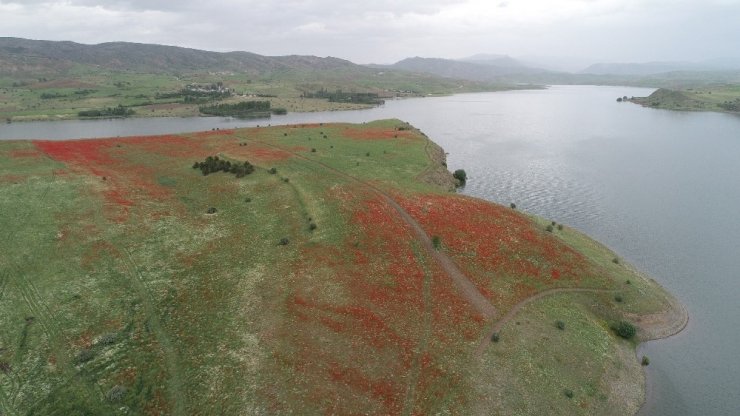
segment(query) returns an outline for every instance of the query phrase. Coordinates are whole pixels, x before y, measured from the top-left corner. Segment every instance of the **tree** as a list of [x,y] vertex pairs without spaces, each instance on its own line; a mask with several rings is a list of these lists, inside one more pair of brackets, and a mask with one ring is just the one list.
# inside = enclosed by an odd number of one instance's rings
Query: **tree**
[[458,169],[453,173],[453,177],[458,180],[458,181],[461,185],[465,184],[467,179],[467,175],[464,169]]
[[621,321],[612,327],[617,335],[625,339],[630,339],[635,336],[636,332],[635,326],[629,322],[625,321]]

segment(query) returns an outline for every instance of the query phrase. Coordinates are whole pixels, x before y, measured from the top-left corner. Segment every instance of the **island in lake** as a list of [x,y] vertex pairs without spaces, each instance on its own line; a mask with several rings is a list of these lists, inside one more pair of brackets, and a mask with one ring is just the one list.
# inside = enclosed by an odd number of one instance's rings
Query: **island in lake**
[[194,134],[59,141],[0,141],[0,226],[5,232],[0,276],[0,406],[3,414],[413,414],[635,414],[645,397],[644,370],[650,358],[635,355],[638,343],[674,334],[689,320],[685,309],[654,281],[637,272],[607,248],[563,224],[453,192],[465,175],[447,171],[444,151],[415,127],[395,119],[362,124],[308,124],[201,132]]

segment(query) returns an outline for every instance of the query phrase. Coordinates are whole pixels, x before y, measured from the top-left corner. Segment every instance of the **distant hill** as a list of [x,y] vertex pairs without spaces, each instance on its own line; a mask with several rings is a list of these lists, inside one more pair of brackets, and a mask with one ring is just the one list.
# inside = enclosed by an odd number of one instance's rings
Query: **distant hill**
[[740,69],[740,62],[729,60],[713,60],[702,62],[658,62],[636,63],[599,63],[591,65],[579,72],[583,74],[608,75],[632,75],[641,76],[654,75],[675,72],[686,72],[723,71]]
[[503,77],[514,75],[542,73],[547,71],[526,67],[509,57],[484,55],[479,55],[463,60],[454,60],[439,58],[429,58],[415,57],[405,59],[387,67],[394,69],[430,74],[450,78],[457,78],[485,82],[501,82]]
[[91,65],[111,70],[156,73],[166,73],[208,71],[232,71],[244,73],[261,73],[282,70],[300,70],[345,69],[350,68],[365,72],[365,68],[345,60],[330,57],[322,58],[311,56],[291,56],[269,57],[247,52],[232,52],[222,53],[171,46],[122,42],[103,43],[96,45],[88,45],[65,41],[62,42],[13,38],[0,38],[0,73],[11,73],[17,71],[45,69],[47,71],[63,70],[74,64]]

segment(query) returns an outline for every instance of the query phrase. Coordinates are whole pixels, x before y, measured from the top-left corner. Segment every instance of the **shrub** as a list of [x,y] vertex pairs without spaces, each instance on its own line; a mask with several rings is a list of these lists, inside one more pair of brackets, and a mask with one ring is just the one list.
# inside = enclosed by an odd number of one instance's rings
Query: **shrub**
[[551,224],[553,227],[557,225],[556,221],[552,221]]
[[87,362],[93,359],[94,358],[94,354],[92,350],[88,349],[82,349],[77,355],[75,358],[75,363],[78,364],[82,364]]
[[367,152],[366,155],[368,158],[370,156],[370,152]]
[[104,335],[98,340],[97,344],[102,345],[111,345],[117,342],[118,340],[118,334],[116,333],[109,333]]
[[546,230],[548,232],[552,232],[553,230],[553,226],[551,225],[547,225]]
[[317,227],[318,226],[314,223],[312,221],[309,225],[309,230],[312,231],[316,229]]
[[245,202],[247,203],[251,202],[251,198],[250,197],[246,197],[248,198],[245,198]]
[[127,392],[126,387],[119,385],[115,385],[110,389],[106,395],[107,400],[111,402],[117,402],[123,399]]
[[311,152],[315,153],[317,151],[315,150],[317,149],[313,148],[312,147]]
[[619,258],[615,257],[612,260],[612,261],[614,264],[618,264],[620,263]]
[[641,365],[644,366],[648,366],[650,363],[650,361],[648,357],[647,356],[643,356],[641,361]]
[[466,171],[462,169],[458,169],[453,173],[453,177],[459,181],[460,183],[464,185],[466,183],[467,177]]
[[4,361],[1,361],[0,364],[0,372],[2,372],[4,374],[9,374],[11,371],[11,366],[8,362]]
[[277,169],[274,167],[273,167],[268,170],[268,173],[272,174],[276,174],[277,173]]
[[491,337],[491,341],[495,343],[499,342],[500,338],[500,336],[498,332],[494,332]]
[[280,238],[279,245],[288,245],[289,243],[289,239],[286,237]]
[[563,226],[562,224],[558,224],[557,227],[558,230],[563,230]]
[[207,211],[207,214],[215,214],[217,211],[218,210],[214,207],[209,207]]
[[557,322],[556,320],[556,327],[561,330],[564,330],[565,328],[565,324],[562,320],[558,320]]
[[618,294],[614,296],[614,300],[619,303],[623,302],[623,298],[622,295]]
[[631,284],[631,280],[627,279],[625,283],[629,285]]
[[564,389],[563,393],[567,398],[572,399],[574,396],[574,392],[570,389]]
[[620,321],[612,327],[616,334],[621,337],[625,339],[630,339],[636,335],[636,329],[634,325],[626,321]]
[[439,249],[441,246],[441,241],[440,237],[435,235],[435,236],[432,237],[432,243],[435,249],[439,250]]
[[516,204],[512,202],[511,204],[510,202],[510,208],[512,209],[516,209]]

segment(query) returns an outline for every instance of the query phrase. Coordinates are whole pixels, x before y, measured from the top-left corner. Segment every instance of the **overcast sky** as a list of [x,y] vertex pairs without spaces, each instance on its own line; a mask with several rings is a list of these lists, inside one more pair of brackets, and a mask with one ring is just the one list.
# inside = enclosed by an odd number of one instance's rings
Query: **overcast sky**
[[0,36],[73,41],[90,44],[111,41],[124,41],[165,44],[220,51],[242,50],[267,55],[304,54],[341,57],[359,63],[390,63],[411,56],[458,58],[480,53],[507,54],[513,56],[550,56],[579,57],[582,61],[625,62],[701,60],[722,57],[740,58],[740,0],[362,0],[281,0],[107,0],[0,0]]

